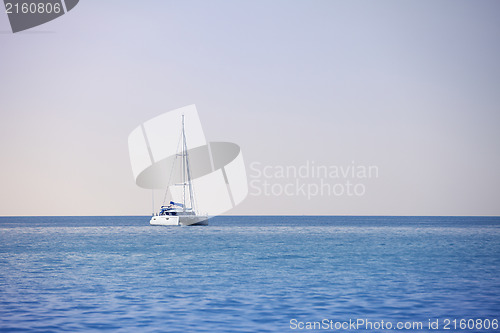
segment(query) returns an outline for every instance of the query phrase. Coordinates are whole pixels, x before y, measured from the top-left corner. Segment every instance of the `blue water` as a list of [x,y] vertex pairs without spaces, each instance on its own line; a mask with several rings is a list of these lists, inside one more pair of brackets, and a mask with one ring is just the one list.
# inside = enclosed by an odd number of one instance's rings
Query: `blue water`
[[[423,327],[404,332],[453,332],[462,330],[444,330],[445,320],[476,319],[491,321],[500,319],[500,218],[472,217],[219,217],[212,219],[208,227],[150,227],[147,217],[2,217],[0,221],[0,331],[55,332],[63,331],[80,332],[278,332],[306,331],[294,325],[305,325],[324,320],[341,323],[361,319],[372,322],[423,322]],[[393,332],[398,330],[377,329],[363,326],[349,332]],[[439,330],[428,330],[428,320],[438,321]],[[474,328],[465,332],[496,332],[500,330]]]

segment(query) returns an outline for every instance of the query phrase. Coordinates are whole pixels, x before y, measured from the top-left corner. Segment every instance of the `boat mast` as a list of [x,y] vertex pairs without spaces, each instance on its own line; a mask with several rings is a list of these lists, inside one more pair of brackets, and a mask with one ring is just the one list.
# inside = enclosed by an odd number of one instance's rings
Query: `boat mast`
[[183,211],[187,210],[186,209],[186,199],[185,201],[186,193],[185,187],[186,185],[186,170],[185,155],[186,153],[185,148],[186,144],[185,141],[184,122],[184,115],[182,115],[182,138],[183,142],[182,151],[182,163],[183,191]]

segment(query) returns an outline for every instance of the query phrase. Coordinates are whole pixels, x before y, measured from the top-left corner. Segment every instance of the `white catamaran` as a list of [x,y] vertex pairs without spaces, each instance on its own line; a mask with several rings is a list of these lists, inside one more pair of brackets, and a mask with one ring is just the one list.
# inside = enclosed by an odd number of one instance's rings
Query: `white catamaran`
[[[194,192],[192,184],[188,152],[184,124],[184,115],[182,115],[182,131],[181,135],[182,143],[182,153],[176,155],[182,158],[181,164],[182,182],[174,185],[183,186],[183,202],[181,203],[170,201],[169,205],[162,205],[160,212],[152,216],[150,221],[150,225],[161,225],[165,226],[170,225],[181,225],[185,226],[194,225],[208,225],[208,215],[198,214],[195,207],[195,203]],[[188,204],[186,200],[186,195],[189,196]],[[173,160],[176,162],[177,158]]]

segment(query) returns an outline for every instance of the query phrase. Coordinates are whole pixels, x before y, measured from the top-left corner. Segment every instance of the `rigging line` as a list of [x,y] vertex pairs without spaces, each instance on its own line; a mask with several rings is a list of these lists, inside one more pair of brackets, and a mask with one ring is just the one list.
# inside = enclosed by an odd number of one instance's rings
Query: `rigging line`
[[193,211],[196,211],[196,205],[195,190],[194,185],[192,181],[190,181],[190,195],[191,207]]
[[191,174],[189,164],[189,157],[187,148],[187,144],[185,136],[185,133],[184,136],[184,140],[186,152],[186,159],[188,178],[189,190],[191,205],[192,210],[195,211],[195,203],[194,192],[194,188],[193,184],[191,180]]
[[[180,141],[181,143],[182,133],[179,137],[178,143],[177,145],[175,157],[171,168],[169,177],[166,188],[164,196],[162,205],[165,205],[166,199],[167,201],[167,197],[169,190],[169,186],[171,183],[171,181],[174,169],[175,169],[176,162],[178,157],[177,152],[179,151]],[[173,195],[172,198],[173,200]]]
[[[183,143],[184,145],[183,150],[184,152],[183,157],[183,161],[185,158],[185,165],[186,169],[184,171],[188,172],[187,173],[187,180],[189,192],[189,197],[192,211],[195,211],[195,205],[193,195],[193,189],[192,185],[190,169],[189,164],[189,157],[188,153],[187,142],[185,133],[184,120],[184,116],[183,114],[182,123]],[[185,204],[185,198],[183,203]],[[184,195],[185,197],[185,192],[184,191]],[[184,188],[185,190],[185,186],[184,184]]]

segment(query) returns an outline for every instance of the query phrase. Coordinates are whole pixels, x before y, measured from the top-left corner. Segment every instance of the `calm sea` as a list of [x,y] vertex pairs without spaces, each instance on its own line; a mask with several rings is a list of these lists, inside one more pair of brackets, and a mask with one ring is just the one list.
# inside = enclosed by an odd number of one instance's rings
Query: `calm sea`
[[[373,332],[499,332],[500,306],[500,217],[216,217],[205,227],[150,227],[148,217],[2,217],[0,221],[0,331],[53,332],[65,331],[74,332],[294,332],[314,328],[318,331]],[[460,324],[470,325],[461,331]],[[429,321],[436,326],[429,330]],[[397,325],[408,328],[398,330]]]

